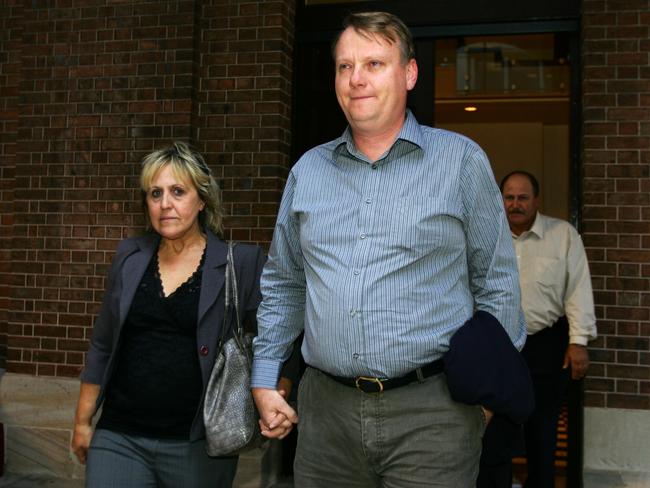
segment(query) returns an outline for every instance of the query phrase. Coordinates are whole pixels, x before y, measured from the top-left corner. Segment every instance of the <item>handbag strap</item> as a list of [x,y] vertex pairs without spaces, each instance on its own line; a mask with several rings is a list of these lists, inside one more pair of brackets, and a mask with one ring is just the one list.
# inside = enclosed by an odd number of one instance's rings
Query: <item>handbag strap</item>
[[243,335],[239,310],[239,303],[237,279],[234,262],[234,254],[233,250],[236,244],[234,241],[228,241],[228,247],[227,260],[225,274],[225,307],[222,331],[221,343],[224,343],[227,333],[230,307],[234,307],[235,313],[235,317],[234,336],[238,342]]

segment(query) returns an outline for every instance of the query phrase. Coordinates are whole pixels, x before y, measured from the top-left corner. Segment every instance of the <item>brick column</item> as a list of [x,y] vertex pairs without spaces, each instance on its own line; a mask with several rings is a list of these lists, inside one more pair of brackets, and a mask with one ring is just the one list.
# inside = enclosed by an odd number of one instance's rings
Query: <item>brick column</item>
[[75,377],[82,367],[91,325],[102,295],[107,268],[118,241],[137,228],[141,221],[137,187],[138,162],[143,155],[170,138],[189,138],[193,56],[193,2],[105,2],[35,2],[24,8],[20,49],[20,100],[16,146],[14,208],[10,257],[2,266],[9,264],[11,277],[7,368],[10,372]]
[[649,51],[650,3],[646,0],[583,0],[583,52],[584,74],[583,90],[584,144],[584,238],[590,261],[597,310],[599,337],[590,347],[593,363],[586,383],[586,405],[596,407],[650,409],[650,82]]
[[0,92],[2,96],[0,100],[0,367],[4,367],[6,351],[6,335],[8,331],[8,320],[11,307],[11,241],[14,220],[13,216],[14,210],[13,204],[15,181],[15,163],[18,117],[18,105],[20,54],[22,31],[22,2],[16,0],[3,2],[0,8]]
[[257,242],[266,246],[270,242],[280,199],[290,161],[290,127],[294,0],[242,2],[236,1],[203,0],[197,14],[197,50],[195,54],[198,65],[195,80],[195,99],[192,128],[194,141],[205,154],[219,181],[228,217],[225,221],[228,236],[236,240]]

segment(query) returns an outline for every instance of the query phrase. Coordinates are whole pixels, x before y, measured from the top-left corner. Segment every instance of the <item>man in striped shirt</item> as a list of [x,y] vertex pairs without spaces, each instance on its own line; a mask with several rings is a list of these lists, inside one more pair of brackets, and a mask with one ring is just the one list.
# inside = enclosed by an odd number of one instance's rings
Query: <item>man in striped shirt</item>
[[284,192],[268,260],[262,278],[263,302],[259,310],[252,385],[265,436],[283,438],[299,418],[275,388],[280,367],[296,337],[304,331],[302,351],[307,367],[298,394],[300,424],[294,472],[296,487],[400,487],[422,486],[471,487],[476,478],[482,435],[488,413],[479,406],[458,403],[451,400],[441,362],[453,335],[478,310],[495,316],[517,348],[522,348],[525,334],[513,248],[498,189],[485,154],[475,143],[460,135],[419,125],[406,106],[407,92],[414,87],[419,73],[409,28],[391,14],[374,12],[349,15],[333,47],[336,74],[335,91],[349,126],[340,138],[308,151],[291,170]]

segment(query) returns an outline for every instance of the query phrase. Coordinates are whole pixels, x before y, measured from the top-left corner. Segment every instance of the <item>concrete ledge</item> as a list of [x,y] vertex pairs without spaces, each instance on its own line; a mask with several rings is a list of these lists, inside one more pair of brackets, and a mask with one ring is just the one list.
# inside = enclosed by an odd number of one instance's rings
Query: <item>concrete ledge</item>
[[[0,370],[0,420],[4,425],[5,433],[6,475],[3,482],[12,477],[27,483],[14,486],[36,486],[29,483],[31,479],[78,480],[84,478],[84,467],[75,460],[69,449],[79,388],[79,379],[44,377],[6,373]],[[247,452],[240,456],[234,488],[264,488],[276,485],[281,459],[281,449],[278,441],[268,443],[262,448]]]
[[585,470],[583,476],[583,488],[650,488],[650,472],[626,472],[599,470]]
[[584,471],[623,473],[650,473],[650,411],[640,410],[585,407],[584,424]]
[[78,478],[83,476],[83,468],[72,459],[69,449],[79,384],[78,380],[64,378],[38,377],[9,373],[4,373],[0,379],[0,421],[5,424],[6,436],[6,471],[10,473],[26,473],[64,478]]
[[6,424],[44,428],[60,428],[71,429],[74,419],[74,413],[79,390],[79,380],[66,378],[42,377],[10,373],[5,373],[0,378],[0,420]]

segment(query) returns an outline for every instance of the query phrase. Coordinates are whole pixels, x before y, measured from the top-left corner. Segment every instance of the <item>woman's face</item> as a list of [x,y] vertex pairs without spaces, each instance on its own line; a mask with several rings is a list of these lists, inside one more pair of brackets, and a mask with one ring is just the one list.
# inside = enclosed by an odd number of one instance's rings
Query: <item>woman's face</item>
[[153,229],[165,239],[173,240],[182,238],[201,232],[198,220],[199,211],[203,210],[205,204],[200,198],[196,189],[191,182],[178,180],[174,175],[170,165],[166,165],[155,175],[147,192],[146,201],[149,216]]

